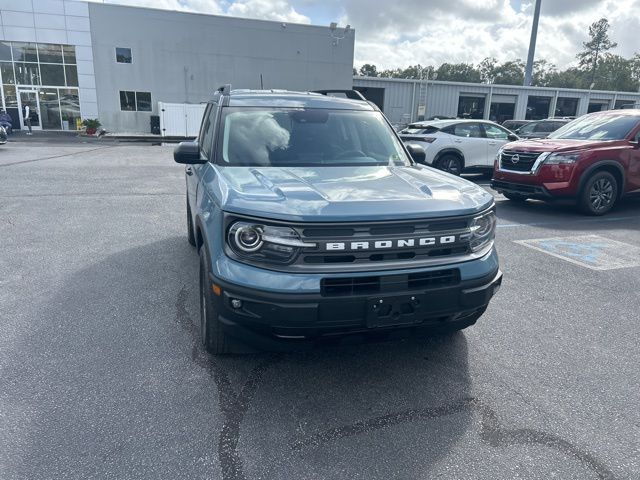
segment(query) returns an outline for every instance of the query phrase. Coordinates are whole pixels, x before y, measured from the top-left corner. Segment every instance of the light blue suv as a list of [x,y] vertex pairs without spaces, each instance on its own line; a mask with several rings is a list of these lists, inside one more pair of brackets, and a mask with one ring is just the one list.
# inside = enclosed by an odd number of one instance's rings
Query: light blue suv
[[308,344],[327,336],[371,333],[399,329],[456,330],[472,325],[483,313],[502,280],[494,244],[495,220],[493,196],[467,181],[422,165],[425,151],[415,146],[404,146],[380,110],[355,92],[303,92],[233,90],[227,86],[220,88],[205,110],[198,141],[181,143],[174,152],[175,162],[186,164],[187,202],[187,234],[190,243],[198,248],[200,259],[201,336],[205,349],[214,354],[229,353],[239,341],[271,349],[289,343]]

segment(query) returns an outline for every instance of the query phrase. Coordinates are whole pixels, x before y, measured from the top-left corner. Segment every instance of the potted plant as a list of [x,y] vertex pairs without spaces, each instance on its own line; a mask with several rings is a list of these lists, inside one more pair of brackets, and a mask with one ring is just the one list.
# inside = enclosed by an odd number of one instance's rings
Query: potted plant
[[97,119],[87,119],[83,120],[82,124],[85,128],[85,131],[87,135],[95,135],[96,132],[101,125],[100,121]]

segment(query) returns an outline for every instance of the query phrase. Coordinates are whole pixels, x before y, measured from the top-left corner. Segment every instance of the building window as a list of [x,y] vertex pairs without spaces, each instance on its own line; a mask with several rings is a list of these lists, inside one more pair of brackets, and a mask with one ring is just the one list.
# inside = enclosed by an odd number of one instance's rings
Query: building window
[[65,79],[64,66],[55,64],[40,64],[41,81],[42,85],[59,86],[65,86]]
[[638,106],[635,106],[639,103],[635,100],[616,100],[614,108],[617,109],[621,109],[638,108]]
[[457,116],[461,118],[481,119],[484,118],[485,98],[484,96],[476,96],[460,95],[459,100]]
[[545,119],[549,117],[550,112],[549,112],[551,104],[551,97],[529,96],[528,99],[526,114],[526,120],[536,120]]
[[119,63],[124,63],[131,64],[132,62],[132,55],[131,48],[126,48],[116,47],[116,62]]
[[609,108],[609,103],[608,101],[600,100],[596,100],[589,103],[587,113],[591,113],[608,110]]
[[136,92],[136,105],[138,111],[145,111],[149,112],[152,111],[151,98],[151,92]]
[[122,111],[136,111],[135,96],[135,92],[131,91],[120,91],[120,103]]
[[75,65],[65,65],[65,71],[66,85],[69,86],[78,86],[78,79],[77,66]]
[[39,58],[40,63],[49,63],[62,64],[63,62],[62,45],[42,44],[38,44],[37,46]]
[[577,112],[579,98],[558,97],[557,101],[555,115],[559,117],[568,116],[575,116]]
[[151,92],[120,91],[120,103],[122,111],[130,111],[151,112],[152,110]]

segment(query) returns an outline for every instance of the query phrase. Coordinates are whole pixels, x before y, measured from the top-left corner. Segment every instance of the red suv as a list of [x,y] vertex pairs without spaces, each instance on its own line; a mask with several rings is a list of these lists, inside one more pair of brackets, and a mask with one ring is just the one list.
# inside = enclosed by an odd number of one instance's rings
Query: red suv
[[585,115],[567,124],[544,139],[523,140],[507,144],[499,151],[494,164],[492,187],[512,201],[523,201],[528,198],[547,199],[576,199],[579,207],[588,214],[601,215],[611,210],[618,199],[629,193],[640,190],[640,110],[613,110]]

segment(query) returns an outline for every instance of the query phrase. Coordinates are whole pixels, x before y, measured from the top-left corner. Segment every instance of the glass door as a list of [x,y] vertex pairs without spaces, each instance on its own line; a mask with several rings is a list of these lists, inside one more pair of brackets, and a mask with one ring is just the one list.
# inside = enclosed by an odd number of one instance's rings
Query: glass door
[[60,103],[59,102],[58,89],[54,88],[41,88],[39,91],[39,102],[42,128],[46,130],[62,130]]
[[28,106],[29,116],[31,123],[32,130],[42,130],[40,115],[39,100],[36,90],[20,90],[18,98],[19,100],[19,108],[21,127],[24,130],[28,130],[28,125],[26,116],[27,108]]

